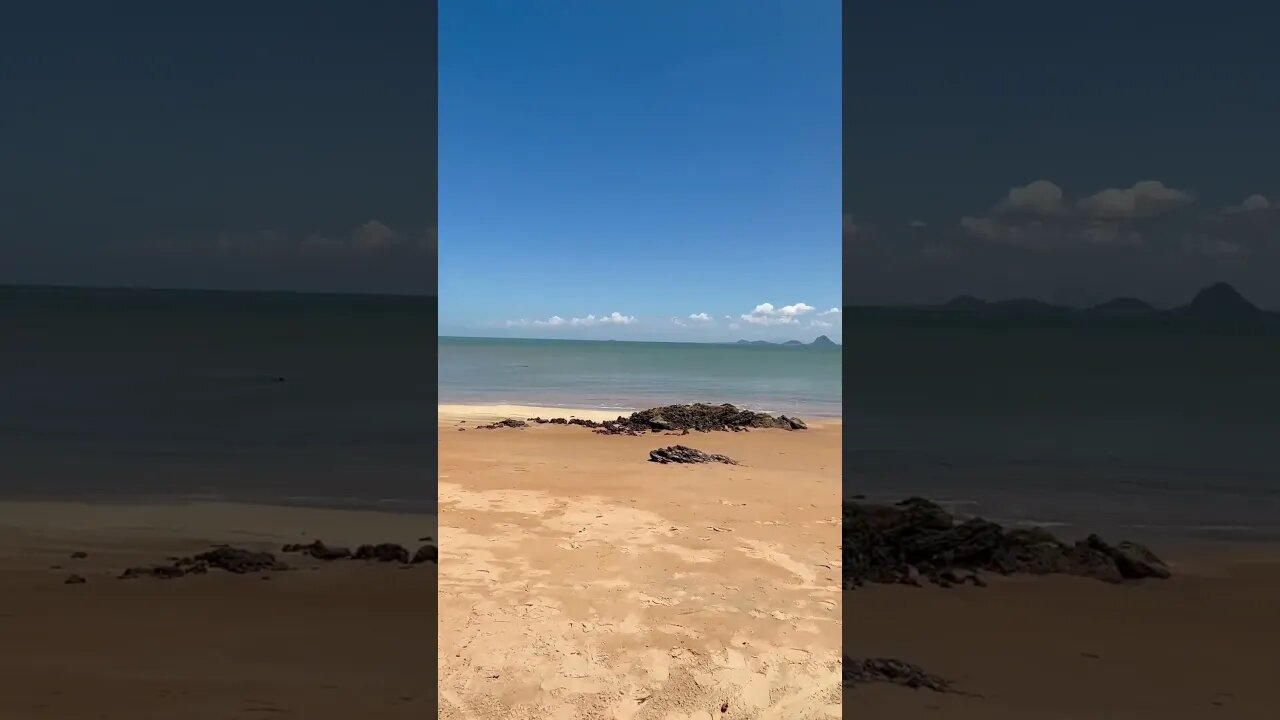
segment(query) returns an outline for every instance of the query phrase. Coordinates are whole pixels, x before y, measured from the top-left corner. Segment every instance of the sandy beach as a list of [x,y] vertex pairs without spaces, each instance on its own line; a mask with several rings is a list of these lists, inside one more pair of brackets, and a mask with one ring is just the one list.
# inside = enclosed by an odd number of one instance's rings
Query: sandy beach
[[[810,430],[694,433],[686,436],[600,436],[583,427],[539,425],[516,429],[475,430],[481,421],[501,417],[591,417],[565,409],[449,406],[440,408],[440,718],[583,718],[634,719],[772,718],[794,720],[840,716],[839,423],[816,424]],[[662,465],[647,461],[649,450],[677,443],[731,456],[742,465]]]
[[[218,570],[174,579],[116,579],[124,567],[163,563],[166,557],[198,553],[217,543],[278,552],[282,543],[322,540],[335,544],[397,542],[411,548],[435,527],[432,516],[226,504],[154,505],[102,505],[0,502],[0,633],[6,650],[0,656],[0,718],[129,719],[298,717],[303,718],[424,718],[435,710],[435,674],[428,657],[435,630],[436,602],[435,566],[429,563],[402,570],[398,565],[352,561],[327,563],[292,554],[280,555],[294,570],[238,576]],[[84,584],[64,584],[71,573],[85,578]]]
[[1280,665],[1280,650],[1273,639],[1280,636],[1280,553],[1270,549],[1215,549],[1167,556],[1175,575],[1170,580],[1117,585],[1075,577],[990,578],[987,588],[951,588],[871,585],[845,593],[846,619],[843,629],[846,646],[855,657],[892,657],[920,665],[924,670],[953,682],[960,695],[882,685],[860,685],[845,692],[846,717],[1075,720],[1102,718],[1147,719],[1274,718],[1273,670]]

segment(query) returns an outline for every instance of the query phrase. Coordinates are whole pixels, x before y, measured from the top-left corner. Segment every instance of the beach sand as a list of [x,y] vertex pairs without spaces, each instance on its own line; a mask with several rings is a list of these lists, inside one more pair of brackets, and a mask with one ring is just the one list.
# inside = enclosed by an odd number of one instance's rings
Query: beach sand
[[1275,675],[1280,663],[1280,553],[1274,551],[1223,550],[1171,559],[1175,578],[1116,586],[1078,577],[990,578],[990,587],[954,589],[870,586],[845,593],[846,619],[843,630],[847,651],[855,657],[888,657],[907,661],[955,683],[958,689],[981,698],[880,685],[861,685],[845,691],[846,717],[879,718],[1034,719],[1038,720],[1256,718],[1276,718]]
[[[602,436],[585,428],[541,425],[520,429],[474,430],[481,418],[588,415],[553,409],[479,408],[471,411],[455,406],[443,409],[440,427],[440,717],[451,719],[570,718],[647,719],[774,718],[792,720],[839,717],[839,542],[840,433],[838,422],[799,432],[694,433],[687,436]],[[671,466],[647,462],[649,450],[678,443],[733,457],[744,465]]]
[[[416,549],[418,537],[435,534],[433,516],[223,504],[157,505],[95,505],[25,502],[0,504],[0,719],[208,719],[286,717],[325,719],[430,717],[435,707],[435,671],[428,658],[434,641],[436,608],[435,566],[429,563],[411,568],[351,561],[327,564],[294,555],[279,556],[299,570],[240,576],[219,571],[169,580],[115,578],[127,566],[161,563],[169,556],[197,553],[218,542],[278,552],[280,544],[321,538],[336,545],[388,541]],[[86,578],[86,584],[63,584],[71,572]],[[69,557],[78,550],[89,555],[81,560]]]

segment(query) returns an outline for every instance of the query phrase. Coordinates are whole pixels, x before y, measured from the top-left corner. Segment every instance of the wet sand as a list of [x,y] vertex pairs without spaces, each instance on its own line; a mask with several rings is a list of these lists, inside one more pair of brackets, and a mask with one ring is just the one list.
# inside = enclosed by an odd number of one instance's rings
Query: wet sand
[[[168,580],[115,578],[125,566],[161,563],[167,556],[197,553],[218,542],[276,552],[282,543],[322,538],[339,545],[391,540],[415,548],[417,538],[433,533],[434,517],[226,504],[124,506],[59,503],[0,503],[0,712],[0,719],[207,719],[285,717],[326,719],[430,717],[435,707],[435,674],[429,658],[435,632],[436,588],[434,566],[427,564],[409,569],[352,561],[327,565],[293,555],[280,555],[298,570],[239,576],[220,571]],[[86,584],[63,584],[71,572],[85,577]],[[88,553],[85,559],[71,559],[76,551]]]
[[845,593],[846,619],[843,629],[846,647],[856,657],[889,657],[911,662],[954,683],[959,690],[981,696],[952,695],[881,685],[864,685],[845,691],[846,717],[1075,720],[1102,718],[1146,719],[1275,718],[1274,674],[1280,663],[1280,615],[1280,553],[1270,549],[1218,551],[1167,557],[1176,575],[1171,580],[1119,585],[1068,577],[991,579],[989,588],[925,588],[870,586]]
[[[495,417],[570,416],[565,410],[467,408],[443,408],[440,429],[440,693],[442,718],[601,718],[614,719],[769,718],[796,720],[839,717],[839,472],[840,426],[834,422],[796,433],[777,430],[683,435],[602,436],[585,428],[541,425],[523,429],[477,430],[475,424]],[[733,457],[744,465],[671,466],[647,462],[649,450],[678,443]]]

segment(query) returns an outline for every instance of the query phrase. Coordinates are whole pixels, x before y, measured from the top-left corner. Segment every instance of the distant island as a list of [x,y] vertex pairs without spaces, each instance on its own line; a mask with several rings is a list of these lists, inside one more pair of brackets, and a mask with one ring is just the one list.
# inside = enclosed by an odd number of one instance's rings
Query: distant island
[[812,347],[838,347],[840,346],[825,335],[820,335],[812,342],[807,344],[795,339],[785,341],[780,343],[762,340],[750,340],[740,339],[735,343],[739,345],[774,345],[789,346]]
[[1083,308],[1057,305],[1033,298],[1018,298],[995,301],[987,301],[971,295],[963,295],[939,305],[849,308],[854,314],[907,313],[935,316],[939,315],[964,316],[976,318],[1089,320],[1140,318],[1179,324],[1240,326],[1273,325],[1280,328],[1280,314],[1266,311],[1253,304],[1228,283],[1218,282],[1199,291],[1187,304],[1173,308],[1161,309],[1146,301],[1133,297],[1118,297],[1095,306]]

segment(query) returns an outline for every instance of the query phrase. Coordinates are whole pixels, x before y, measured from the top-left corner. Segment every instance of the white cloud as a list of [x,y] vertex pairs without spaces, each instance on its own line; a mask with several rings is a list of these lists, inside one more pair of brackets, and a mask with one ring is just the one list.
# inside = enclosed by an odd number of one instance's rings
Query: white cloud
[[1272,208],[1272,203],[1264,196],[1260,194],[1254,194],[1247,197],[1238,205],[1228,206],[1222,211],[1227,214],[1236,214],[1254,212],[1267,210]]
[[600,322],[604,324],[614,324],[629,325],[637,322],[637,318],[633,316],[626,316],[615,311],[601,318]]
[[1063,192],[1059,186],[1047,180],[1036,180],[1026,185],[1011,188],[1004,199],[996,206],[998,211],[1008,213],[1024,213],[1049,216],[1060,213],[1063,209],[1062,202]]
[[402,243],[403,239],[401,235],[384,224],[376,220],[370,220],[354,230],[352,234],[352,247],[359,252],[377,252],[396,247]]
[[1195,201],[1190,192],[1169,187],[1156,180],[1141,181],[1128,188],[1108,188],[1073,203],[1066,202],[1061,188],[1048,180],[1039,180],[1024,186],[1012,188],[987,216],[962,216],[959,224],[967,236],[990,243],[1043,251],[1090,247],[1136,247],[1147,243],[1139,223]]
[[766,326],[792,324],[797,323],[799,317],[812,312],[815,308],[802,302],[777,308],[770,303],[763,303],[756,306],[753,311],[739,316],[742,321],[753,324]]
[[674,317],[670,319],[672,323],[680,327],[687,327],[687,325],[682,319],[677,317]]
[[738,330],[741,326],[737,323],[730,323],[728,326],[729,329],[734,330]]
[[825,328],[829,328],[833,326],[832,323],[820,320],[814,319],[809,322],[811,327]]
[[708,314],[704,312],[696,313],[688,315],[688,319],[695,322],[703,322],[701,323],[713,322],[713,318]]
[[525,326],[546,327],[588,327],[598,325],[629,325],[637,322],[637,317],[625,315],[615,311],[606,315],[597,316],[591,313],[584,317],[574,317],[566,318],[556,315],[544,320],[535,320],[531,322],[523,319],[519,320],[509,320],[505,323],[507,327],[521,327]]
[[837,315],[841,313],[841,309],[838,307],[833,307],[819,314],[821,316],[826,316]]
[[1190,193],[1165,186],[1162,182],[1154,180],[1139,181],[1129,188],[1111,188],[1103,190],[1079,202],[1080,209],[1091,217],[1115,220],[1152,217],[1177,207],[1190,203],[1193,199]]

